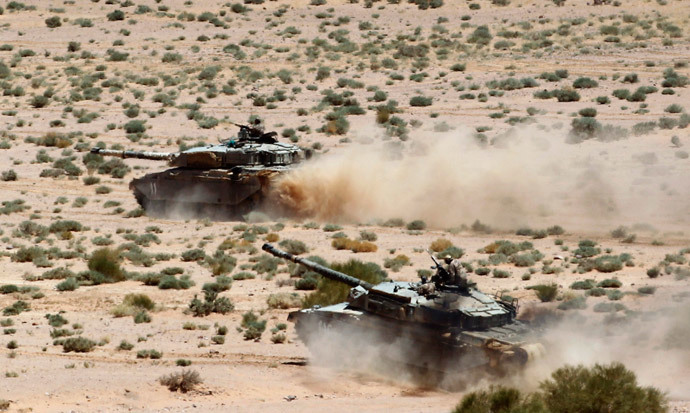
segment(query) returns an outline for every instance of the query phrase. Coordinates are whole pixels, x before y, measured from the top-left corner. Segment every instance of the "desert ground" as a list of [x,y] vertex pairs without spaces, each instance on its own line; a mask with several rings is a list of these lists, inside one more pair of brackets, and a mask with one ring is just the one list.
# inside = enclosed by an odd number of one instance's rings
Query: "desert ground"
[[[494,383],[483,378],[461,392],[420,387],[402,375],[370,370],[367,358],[344,366],[332,361],[357,338],[343,337],[326,359],[314,356],[298,338],[287,316],[314,287],[288,264],[267,257],[259,248],[266,241],[337,264],[353,259],[380,265],[393,280],[414,281],[432,265],[426,249],[459,256],[479,290],[518,298],[524,318],[544,310],[563,318],[541,336],[548,353],[521,373],[495,381],[532,391],[560,366],[622,361],[642,384],[666,392],[670,411],[690,411],[690,184],[690,98],[690,2],[682,0],[618,0],[596,5],[584,0],[419,0],[415,1],[269,0],[227,2],[207,0],[29,0],[0,2],[0,202],[0,326],[0,411],[389,411],[404,412],[451,411],[467,392]],[[90,147],[172,152],[236,137],[238,124],[258,116],[281,140],[313,152],[312,158],[271,184],[270,206],[235,221],[214,221],[180,212],[167,216],[151,216],[139,207],[127,184],[133,179],[166,169],[165,162],[88,156]],[[223,313],[195,316],[189,307],[210,283],[226,298]],[[202,383],[186,393],[170,391],[158,379],[183,371],[198,373]],[[544,299],[533,286],[556,286],[554,297]],[[126,301],[130,294],[146,295],[153,303]],[[519,252],[497,253],[499,245],[518,246]],[[118,268],[93,266],[98,256]],[[68,340],[79,337],[82,346],[71,352]],[[249,313],[258,316],[255,325],[243,323]],[[117,274],[117,279],[104,279],[99,270]]]

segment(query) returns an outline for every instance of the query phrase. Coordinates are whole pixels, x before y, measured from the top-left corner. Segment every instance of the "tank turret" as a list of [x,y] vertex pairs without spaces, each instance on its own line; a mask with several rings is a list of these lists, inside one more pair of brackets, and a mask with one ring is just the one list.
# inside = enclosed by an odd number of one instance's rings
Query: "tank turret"
[[484,368],[495,373],[504,373],[509,367],[522,366],[534,356],[544,351],[540,344],[532,342],[534,330],[526,323],[516,320],[517,310],[517,300],[508,301],[487,295],[475,288],[465,288],[426,281],[414,282],[387,281],[374,285],[280,250],[265,243],[261,249],[273,255],[302,265],[326,278],[352,286],[346,302],[324,307],[317,306],[290,313],[288,319],[295,322],[299,337],[309,345],[322,328],[330,326],[344,326],[378,334],[377,340],[387,342],[401,340],[411,344],[406,352],[411,351],[413,355],[400,362],[444,373],[450,368],[456,374],[458,370]]
[[309,156],[296,145],[278,142],[276,132],[264,133],[255,128],[239,124],[240,130],[238,136],[219,144],[196,147],[174,153],[91,148],[91,153],[127,159],[132,158],[167,162],[172,169],[146,175],[131,182],[130,187],[140,205],[154,215],[169,215],[170,211],[176,214],[210,217],[216,219],[236,218],[262,206],[272,183],[278,175],[288,172]]

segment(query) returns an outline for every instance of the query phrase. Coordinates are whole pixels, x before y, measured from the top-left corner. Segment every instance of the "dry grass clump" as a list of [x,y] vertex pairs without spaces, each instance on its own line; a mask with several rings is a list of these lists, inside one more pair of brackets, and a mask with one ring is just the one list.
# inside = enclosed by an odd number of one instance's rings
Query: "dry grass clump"
[[443,251],[447,249],[453,245],[451,241],[447,239],[443,238],[439,238],[434,241],[430,244],[430,249],[435,252],[439,252]]
[[300,296],[296,293],[289,293],[283,292],[269,295],[267,302],[269,308],[274,309],[279,309],[300,308],[302,300]]
[[172,373],[170,375],[162,376],[158,379],[159,383],[167,387],[171,391],[179,391],[183,393],[193,390],[195,387],[203,382],[198,372],[193,370],[183,370],[182,372]]
[[364,252],[376,252],[378,248],[374,243],[368,241],[354,240],[347,238],[335,238],[332,242],[332,247],[338,250],[344,250],[348,249],[355,253]]

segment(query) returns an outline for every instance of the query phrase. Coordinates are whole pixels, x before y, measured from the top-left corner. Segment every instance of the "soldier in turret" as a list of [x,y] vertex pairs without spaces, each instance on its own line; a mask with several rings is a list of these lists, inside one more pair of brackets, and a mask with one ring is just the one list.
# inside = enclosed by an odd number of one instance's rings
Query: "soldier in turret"
[[446,270],[450,279],[446,282],[452,285],[456,285],[462,288],[468,288],[468,283],[467,276],[462,267],[461,263],[459,259],[454,259],[450,257],[445,257],[444,261],[446,264]]
[[239,137],[243,139],[258,139],[262,137],[265,133],[264,127],[260,118],[256,117],[253,121],[251,125],[238,125],[240,128]]

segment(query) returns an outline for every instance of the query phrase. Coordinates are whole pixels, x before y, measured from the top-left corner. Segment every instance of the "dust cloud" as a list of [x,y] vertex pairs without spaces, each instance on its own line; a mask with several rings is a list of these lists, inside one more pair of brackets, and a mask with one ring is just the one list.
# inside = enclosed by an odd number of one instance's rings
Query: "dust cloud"
[[596,363],[620,362],[635,373],[640,384],[646,386],[654,386],[667,393],[670,398],[687,398],[690,392],[690,327],[687,322],[690,312],[690,304],[677,304],[657,311],[603,316],[599,315],[569,314],[557,323],[547,326],[540,340],[547,349],[545,357],[529,366],[520,376],[507,379],[509,384],[532,390],[537,387],[539,382],[549,377],[552,371],[565,365],[580,365],[590,366]]
[[432,227],[445,228],[470,224],[476,220],[501,229],[513,229],[523,226],[542,228],[559,224],[569,230],[587,231],[610,230],[620,225],[646,224],[659,228],[675,228],[687,226],[690,216],[690,186],[683,184],[688,165],[675,157],[671,149],[656,143],[647,136],[643,142],[636,138],[613,142],[588,141],[578,144],[568,144],[565,132],[547,132],[534,126],[511,131],[489,146],[482,146],[469,130],[455,130],[448,133],[415,132],[409,142],[401,143],[355,144],[334,154],[328,153],[287,175],[276,184],[274,195],[280,204],[296,215],[325,221],[370,222],[392,218],[421,219]]

